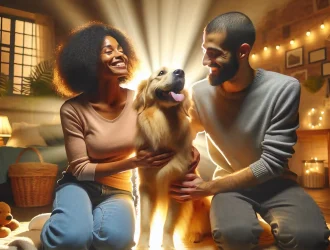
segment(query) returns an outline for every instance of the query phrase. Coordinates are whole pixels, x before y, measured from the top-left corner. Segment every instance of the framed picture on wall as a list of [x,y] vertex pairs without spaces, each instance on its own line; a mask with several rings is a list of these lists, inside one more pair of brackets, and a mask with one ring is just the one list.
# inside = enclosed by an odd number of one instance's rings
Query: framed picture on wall
[[323,76],[329,76],[330,74],[330,62],[325,62],[323,63],[322,64],[322,69],[321,67],[322,75]]
[[285,62],[286,68],[292,68],[296,67],[301,66],[304,64],[303,49],[303,47],[301,47],[291,50],[285,52]]
[[309,63],[315,63],[321,61],[325,61],[327,59],[326,48],[327,47],[322,47],[324,48],[321,48],[311,51],[308,53],[308,57]]
[[307,69],[303,69],[305,70],[300,70],[292,73],[291,76],[295,78],[302,84],[306,81],[308,76],[307,73]]

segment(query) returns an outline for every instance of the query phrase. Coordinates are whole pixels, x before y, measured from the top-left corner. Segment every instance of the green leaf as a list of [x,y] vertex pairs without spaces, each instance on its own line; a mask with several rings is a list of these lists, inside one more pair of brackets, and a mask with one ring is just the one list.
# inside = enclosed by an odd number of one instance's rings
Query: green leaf
[[7,95],[8,93],[9,88],[10,84],[9,77],[3,73],[0,73],[0,97],[3,96]]
[[57,93],[54,87],[53,82],[53,75],[54,61],[52,60],[45,60],[47,61],[43,61],[38,64],[33,68],[29,77],[24,77],[23,80],[23,92],[27,92],[26,93],[30,92],[30,95],[37,96],[52,96],[57,95]]
[[322,87],[324,83],[324,78],[321,76],[309,76],[303,83],[302,85],[306,88],[309,92],[314,93],[318,92]]

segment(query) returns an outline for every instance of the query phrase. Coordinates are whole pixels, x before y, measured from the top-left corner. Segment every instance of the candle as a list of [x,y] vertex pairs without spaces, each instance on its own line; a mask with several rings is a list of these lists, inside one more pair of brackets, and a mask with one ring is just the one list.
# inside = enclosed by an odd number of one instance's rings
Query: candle
[[309,188],[323,188],[325,184],[325,176],[324,171],[323,160],[317,160],[317,157],[313,159],[308,161],[302,161],[304,162],[303,181],[303,186]]

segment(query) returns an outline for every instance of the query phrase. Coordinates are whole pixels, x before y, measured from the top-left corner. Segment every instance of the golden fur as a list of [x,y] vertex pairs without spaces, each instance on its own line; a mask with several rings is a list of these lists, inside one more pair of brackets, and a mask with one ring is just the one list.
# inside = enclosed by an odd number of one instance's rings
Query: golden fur
[[[188,172],[188,167],[192,160],[192,137],[189,120],[187,116],[187,111],[190,105],[188,93],[184,88],[184,75],[178,76],[175,72],[166,68],[162,68],[155,72],[138,86],[137,94],[134,103],[134,108],[138,111],[136,145],[137,149],[147,146],[154,151],[161,149],[169,149],[176,152],[175,156],[167,165],[160,169],[139,167],[138,171],[140,184],[139,188],[140,200],[140,214],[141,218],[140,229],[140,236],[137,247],[139,249],[147,249],[149,244],[152,217],[156,211],[156,207],[165,210],[165,221],[162,245],[164,249],[174,249],[173,234],[177,228],[181,231],[180,235],[186,240],[197,242],[201,241],[204,234],[210,233],[209,214],[209,202],[207,199],[199,201],[192,201],[181,203],[175,201],[169,197],[169,187],[172,182],[181,178]],[[169,93],[171,91],[185,96],[184,101],[175,101]]]

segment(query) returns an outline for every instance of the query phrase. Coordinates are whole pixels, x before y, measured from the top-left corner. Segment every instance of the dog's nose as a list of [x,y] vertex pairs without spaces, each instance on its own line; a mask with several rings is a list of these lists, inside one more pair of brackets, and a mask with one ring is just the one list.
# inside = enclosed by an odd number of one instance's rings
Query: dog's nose
[[185,74],[184,71],[180,69],[177,69],[173,72],[174,76],[184,77]]
[[13,216],[9,215],[7,217],[6,215],[6,220],[9,221],[13,218],[11,217]]

